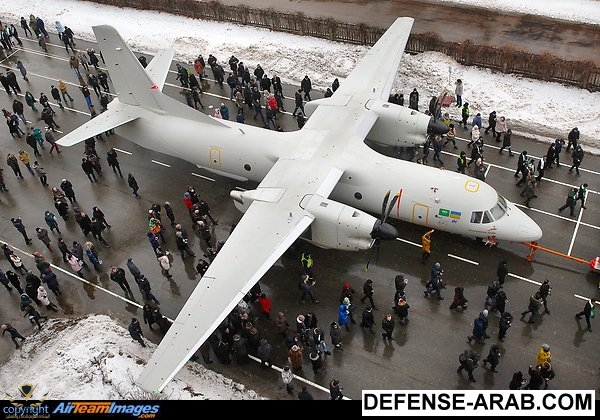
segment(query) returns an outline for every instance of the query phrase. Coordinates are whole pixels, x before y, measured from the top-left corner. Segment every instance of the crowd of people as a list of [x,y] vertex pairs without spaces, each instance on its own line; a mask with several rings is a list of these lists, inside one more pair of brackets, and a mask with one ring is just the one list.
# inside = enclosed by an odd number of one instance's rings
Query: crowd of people
[[[316,375],[325,371],[329,358],[342,351],[344,334],[356,323],[358,301],[363,305],[359,326],[374,334],[380,325],[383,344],[392,345],[396,323],[408,328],[409,307],[406,289],[409,280],[404,273],[394,277],[395,289],[391,312],[385,311],[377,321],[373,312],[382,296],[376,297],[373,279],[367,279],[362,286],[362,298],[355,299],[356,290],[348,283],[343,284],[338,305],[330,310],[333,321],[326,323],[329,338],[312,310],[297,314],[290,325],[284,312],[279,311],[271,326],[286,344],[288,365],[283,368],[281,378],[287,392],[294,393],[295,375],[303,373],[305,362]],[[90,264],[97,273],[105,263],[94,242],[111,248],[104,234],[112,228],[100,206],[77,202],[72,182],[65,178],[56,187],[49,183],[46,171],[37,160],[31,166],[29,153],[19,148],[17,154],[7,154],[7,164],[18,178],[23,178],[20,165],[39,178],[43,188],[49,187],[61,223],[52,210],[42,212],[45,225],[33,228],[36,237],[49,253],[60,251],[63,263],[82,279],[93,275]],[[200,54],[192,65],[176,64],[181,91],[189,107],[205,109],[201,99],[202,87],[208,78],[205,68],[210,67],[214,81],[222,88],[227,83],[235,113],[224,102],[214,110],[217,117],[245,122],[245,113],[254,111],[253,120],[259,119],[264,128],[282,130],[277,118],[285,109],[283,88],[278,74],[269,75],[258,64],[253,70],[233,55],[223,65],[211,54],[206,61]],[[194,265],[200,277],[204,275],[224,242],[217,240],[215,230],[219,220],[212,215],[207,201],[201,199],[193,186],[188,185],[181,197],[190,219],[177,218],[170,202],[151,204],[143,229],[157,261],[157,268],[168,281],[173,282],[172,266],[176,263],[165,242],[171,229],[180,258],[196,258],[186,226],[190,226],[198,238],[202,255]],[[265,368],[275,359],[273,345],[262,331],[261,319],[271,320],[271,301],[257,283],[199,350],[204,363],[213,363],[211,352],[223,364],[248,364],[250,355],[258,357]],[[461,79],[456,84],[456,107],[461,110],[461,119],[453,122],[448,113],[440,116],[449,127],[448,135],[427,137],[420,162],[426,164],[430,146],[434,149],[433,159],[443,168],[442,153],[450,142],[456,150],[456,124],[470,130],[470,161],[462,149],[457,160],[457,172],[465,173],[474,164],[474,176],[485,182],[484,136],[491,133],[495,142],[512,157],[511,132],[506,117],[490,113],[485,127],[480,112],[471,118],[469,103],[463,100],[465,87]],[[40,251],[34,253],[34,263],[39,273],[27,269],[24,263],[6,243],[1,246],[12,270],[0,273],[0,280],[7,290],[17,289],[22,313],[39,329],[50,314],[59,308],[48,296],[44,283],[59,301],[65,299],[56,273]],[[36,159],[42,157],[50,144],[49,153],[60,152],[53,133],[60,127],[55,120],[56,112],[44,92],[37,98],[27,89],[24,94],[26,104],[36,116],[39,102],[44,128],[38,127],[24,115],[25,105],[18,99],[22,91],[14,71],[7,69],[0,76],[0,81],[9,97],[15,95],[12,112],[2,109],[12,138],[24,136]],[[92,117],[97,114],[90,92],[91,87],[104,111],[110,99],[109,75],[99,67],[100,60],[93,49],[77,50],[73,32],[56,20],[55,27],[69,57],[69,67],[73,72]],[[163,335],[168,331],[171,322],[161,313],[159,296],[153,294],[151,281],[130,258],[125,265],[138,286],[143,304],[143,325],[135,316],[127,328],[132,338],[145,347],[144,327],[152,330],[155,324]],[[498,266],[498,280],[489,286],[484,306],[473,323],[473,331],[467,340],[480,345],[488,338],[487,325],[490,313],[498,313],[499,340],[503,340],[513,320],[506,308],[507,297],[502,285],[508,272],[505,261]],[[522,194],[528,207],[547,168],[560,167],[560,155],[566,141],[560,138],[549,146],[547,154],[536,163],[524,150],[519,155],[515,176],[520,176],[517,186],[525,185]],[[312,253],[305,249],[300,256],[299,302],[319,304]],[[554,377],[548,345],[544,344],[540,350],[548,353],[529,367],[530,380],[517,371],[512,379],[531,389],[538,389]],[[105,176],[95,141],[107,141],[102,134],[85,141],[81,168],[92,185]],[[306,121],[304,104],[314,96],[311,80],[307,75],[295,93],[293,115],[300,129]],[[30,17],[29,21],[22,18],[20,24],[27,37],[36,34],[41,48],[46,52],[49,38],[42,19]],[[442,291],[446,287],[440,262],[434,262],[424,295],[443,300]],[[522,315],[531,314],[529,322],[535,322],[542,304],[547,315],[550,291],[544,282]],[[578,129],[569,132],[565,152],[573,148],[570,172],[578,175],[583,156]],[[111,265],[109,278],[119,286],[127,299],[136,300],[123,267]],[[74,101],[64,80],[56,80],[48,89],[59,108]],[[469,349],[460,355],[458,372],[466,370],[471,381],[476,382],[473,373],[479,362],[479,352]],[[574,192],[570,191],[564,209],[570,207],[572,217],[578,200],[584,210],[588,184],[584,183]],[[28,231],[35,223],[16,215],[10,220],[29,246],[33,243]],[[482,363],[495,373],[502,355],[500,345],[494,343]],[[460,284],[455,287],[451,311],[466,310],[465,288]],[[117,151],[112,147],[105,157],[114,174],[123,178]],[[7,322],[2,325],[2,335],[7,332],[18,349],[26,338]],[[5,49],[21,44],[15,26],[10,24],[9,36],[2,38]],[[423,237],[422,264],[426,263],[431,254],[431,229]],[[339,379],[330,379],[330,399],[343,399]],[[137,199],[140,188],[133,173],[129,172],[126,181]],[[576,318],[584,316],[591,332],[590,317],[594,304],[591,300]],[[409,95],[409,108],[419,109],[419,95],[416,87]],[[302,387],[297,399],[314,399],[306,387]],[[404,106],[404,94],[394,94],[389,101]],[[324,96],[331,96],[340,85],[336,78]],[[76,221],[83,237],[66,223],[71,217]],[[21,62],[19,69],[24,81],[28,83],[27,70]],[[79,235],[70,248],[65,239],[66,235]],[[434,104],[427,112],[437,114],[442,110]],[[0,175],[0,189],[8,191]],[[140,56],[140,64],[148,65]],[[20,276],[25,276],[24,288]]]

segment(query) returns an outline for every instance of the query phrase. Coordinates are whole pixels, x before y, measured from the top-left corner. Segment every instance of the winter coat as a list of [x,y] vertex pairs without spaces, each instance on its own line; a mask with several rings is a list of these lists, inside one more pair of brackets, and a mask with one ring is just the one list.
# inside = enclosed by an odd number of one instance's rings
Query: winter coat
[[49,301],[48,295],[46,290],[43,286],[39,286],[37,290],[38,295],[37,293],[38,300],[43,304],[41,305],[47,306],[51,304],[50,299]]
[[349,324],[348,323],[349,313],[349,308],[346,304],[342,304],[339,306],[338,315],[338,323],[340,326]]
[[504,133],[508,130],[507,125],[506,119],[501,118],[497,120],[496,125],[496,132],[499,133]]
[[41,278],[42,282],[46,283],[51,290],[55,290],[59,288],[59,284],[57,280],[57,277],[55,273],[48,269],[41,274]]
[[138,278],[142,275],[141,271],[139,269],[131,259],[128,259],[127,263],[126,264],[129,270],[133,277],[137,279]]
[[332,322],[330,325],[330,335],[331,341],[334,346],[338,346],[341,345],[342,341],[341,330],[339,326],[336,322]]
[[83,268],[83,262],[78,258],[74,255],[70,255],[67,259],[73,271],[78,272]]

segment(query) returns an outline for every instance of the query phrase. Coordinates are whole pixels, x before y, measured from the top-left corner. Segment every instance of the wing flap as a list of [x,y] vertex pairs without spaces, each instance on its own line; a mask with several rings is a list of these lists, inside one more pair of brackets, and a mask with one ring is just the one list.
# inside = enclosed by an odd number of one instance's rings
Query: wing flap
[[[313,216],[299,210],[290,217],[290,211],[272,203],[254,202],[246,212],[193,292],[135,383],[148,392],[160,392],[178,371],[190,358],[248,292],[313,221]],[[254,238],[250,246],[247,238]]]

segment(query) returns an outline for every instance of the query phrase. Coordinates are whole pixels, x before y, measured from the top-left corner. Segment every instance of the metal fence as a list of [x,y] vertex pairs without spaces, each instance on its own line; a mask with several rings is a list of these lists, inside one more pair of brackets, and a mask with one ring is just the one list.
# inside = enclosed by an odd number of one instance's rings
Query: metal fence
[[[256,9],[243,6],[226,6],[217,1],[181,0],[91,0],[99,3],[121,7],[127,7],[144,10],[154,10],[194,18],[236,23],[300,35],[317,37],[335,41],[365,45],[373,45],[386,30],[362,24],[351,24],[330,19],[309,17],[301,13],[289,14],[270,9]],[[516,74],[535,79],[562,83],[593,91],[600,91],[600,68],[590,61],[570,61],[561,59],[548,53],[536,54],[508,47],[500,48],[475,44],[468,40],[461,43],[444,41],[438,34],[432,33],[411,34],[405,50],[411,53],[421,53],[427,51],[435,51],[448,55],[461,64],[492,69],[499,72]]]

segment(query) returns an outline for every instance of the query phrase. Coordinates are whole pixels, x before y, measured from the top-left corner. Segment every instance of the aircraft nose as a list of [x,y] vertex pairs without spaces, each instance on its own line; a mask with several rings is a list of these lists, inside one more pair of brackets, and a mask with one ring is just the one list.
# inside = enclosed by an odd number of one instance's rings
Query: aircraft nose
[[435,134],[442,135],[446,134],[449,130],[449,128],[444,122],[440,120],[436,120],[432,117],[431,116],[428,126],[427,132],[430,133]]
[[522,236],[527,239],[522,239],[522,241],[526,241],[530,242],[539,240],[542,236],[542,230],[533,220],[529,219],[528,223],[522,223],[521,228]]
[[515,204],[511,203],[509,216],[507,220],[510,220],[510,226],[512,229],[515,241],[523,242],[538,241],[542,236],[542,229],[524,212],[521,209],[517,208]]

